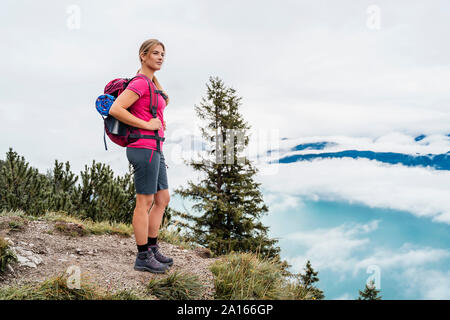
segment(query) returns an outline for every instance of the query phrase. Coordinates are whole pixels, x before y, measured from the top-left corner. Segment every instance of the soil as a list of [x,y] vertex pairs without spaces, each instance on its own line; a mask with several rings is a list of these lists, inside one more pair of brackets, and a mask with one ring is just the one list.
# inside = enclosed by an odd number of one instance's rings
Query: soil
[[[134,236],[128,237],[117,235],[81,235],[75,232],[70,235],[60,232],[61,226],[49,221],[26,221],[18,227],[12,229],[7,227],[12,225],[8,222],[16,218],[2,216],[0,220],[0,235],[10,242],[10,246],[20,258],[19,262],[9,266],[8,271],[0,276],[0,286],[13,285],[19,285],[31,282],[39,282],[66,272],[73,274],[71,270],[80,270],[82,280],[87,278],[101,288],[112,291],[128,289],[152,299],[158,299],[146,293],[146,285],[150,279],[166,277],[170,274],[177,271],[197,275],[204,286],[204,290],[200,299],[214,299],[214,277],[208,267],[218,258],[209,258],[203,249],[190,250],[158,240],[161,252],[165,255],[173,258],[174,263],[166,274],[158,274],[137,271],[133,269],[137,251]],[[72,226],[76,232],[78,227]]]

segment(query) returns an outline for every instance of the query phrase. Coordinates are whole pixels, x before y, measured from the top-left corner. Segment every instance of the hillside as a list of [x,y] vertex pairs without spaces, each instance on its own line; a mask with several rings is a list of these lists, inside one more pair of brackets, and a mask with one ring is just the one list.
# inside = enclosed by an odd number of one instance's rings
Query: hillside
[[[0,236],[9,242],[11,249],[17,254],[18,262],[8,267],[6,272],[0,276],[0,287],[12,285],[20,285],[32,282],[40,282],[63,273],[71,266],[79,267],[82,277],[85,276],[101,288],[113,291],[122,290],[131,290],[141,294],[145,294],[145,288],[150,279],[155,279],[166,277],[176,271],[197,275],[204,286],[200,299],[214,299],[214,279],[209,267],[217,258],[208,258],[206,252],[200,248],[191,250],[162,241],[158,241],[163,253],[174,258],[174,263],[166,274],[155,274],[147,272],[140,272],[133,269],[136,253],[134,236],[130,235],[105,234],[101,235],[88,234],[82,235],[82,226],[75,223],[52,221],[46,219],[26,220],[20,217],[10,216],[0,216]],[[147,295],[149,299],[157,299],[156,297]]]

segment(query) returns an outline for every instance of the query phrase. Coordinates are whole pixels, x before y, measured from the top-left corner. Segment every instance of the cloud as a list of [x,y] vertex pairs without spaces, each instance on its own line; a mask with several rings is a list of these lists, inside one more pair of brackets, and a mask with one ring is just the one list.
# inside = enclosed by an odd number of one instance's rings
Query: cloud
[[[302,272],[307,260],[311,261],[313,268],[320,273],[326,271],[333,271],[333,280],[341,282],[349,278],[355,278],[359,273],[371,270],[372,275],[374,270],[379,272],[379,288],[382,289],[386,278],[395,283],[396,287],[400,288],[400,296],[409,299],[416,297],[420,299],[448,299],[450,295],[450,271],[443,271],[431,268],[430,265],[448,260],[450,254],[449,250],[422,246],[406,243],[397,249],[378,247],[368,237],[370,233],[378,229],[379,221],[374,220],[364,224],[343,224],[334,228],[305,231],[288,234],[286,238],[295,245],[305,249],[303,254],[287,258],[294,272]],[[344,293],[335,299],[354,299],[350,294]]]
[[406,296],[413,296],[419,294],[419,299],[434,300],[446,300],[450,299],[450,271],[443,271],[419,267],[417,268],[408,268],[396,277],[397,281],[401,282],[402,286],[400,287],[403,289]]
[[395,250],[383,248],[375,248],[369,256],[363,258],[356,263],[353,270],[354,275],[361,270],[366,270],[368,266],[375,265],[380,268],[381,274],[385,270],[391,272],[395,269],[400,269],[405,270],[412,267],[416,267],[435,262],[438,262],[450,257],[450,253],[448,250],[432,248],[433,247],[420,247],[406,242],[401,248]]
[[336,298],[332,300],[355,300],[354,296],[352,294],[348,293],[343,293],[345,294],[342,294]]
[[286,194],[280,194],[282,195],[276,194],[268,194],[264,196],[264,198],[265,203],[269,206],[272,212],[288,210],[287,209],[291,208],[300,208],[304,206],[303,202],[297,197]]
[[323,270],[328,269],[337,273],[344,277],[344,272],[348,272],[353,270],[358,261],[355,256],[356,253],[364,249],[370,244],[370,240],[365,236],[378,228],[380,220],[374,220],[366,224],[356,224],[354,223],[344,224],[334,228],[326,229],[317,229],[309,231],[304,231],[292,233],[285,236],[285,239],[291,241],[300,247],[307,248],[303,255],[286,259],[292,264],[292,268],[298,272],[302,270],[308,259],[316,270]]
[[343,224],[333,228],[324,229],[322,228],[306,231],[297,232],[288,234],[284,238],[300,248],[305,248],[303,255],[287,258],[296,272],[302,270],[308,259],[316,270],[329,270],[338,274],[341,281],[350,274],[354,277],[362,271],[366,271],[371,266],[375,266],[381,271],[381,276],[385,273],[397,272],[414,268],[423,267],[428,264],[440,262],[450,257],[450,251],[443,249],[419,246],[408,243],[403,244],[400,248],[396,249],[377,247],[375,243],[370,241],[369,235],[379,227],[380,220],[374,220],[365,224],[349,223]]
[[[340,159],[324,159],[283,164],[277,164],[278,170],[276,174],[259,176],[258,180],[262,182],[266,193],[283,194],[300,197],[304,199],[316,199],[334,201],[347,201],[351,203],[358,203],[375,208],[386,208],[406,211],[418,217],[424,217],[436,222],[450,223],[450,203],[448,199],[450,188],[450,172],[445,170],[431,170],[427,168],[415,167],[407,167],[400,165],[392,165],[378,162],[374,160],[344,158]],[[283,181],[282,185],[278,181]]]

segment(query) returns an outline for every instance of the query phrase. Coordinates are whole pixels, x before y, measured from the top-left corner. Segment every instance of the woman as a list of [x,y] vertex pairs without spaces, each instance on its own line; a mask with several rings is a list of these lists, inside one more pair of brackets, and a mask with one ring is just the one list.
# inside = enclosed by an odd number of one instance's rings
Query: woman
[[[127,146],[126,151],[128,160],[134,168],[134,179],[136,191],[136,204],[132,222],[138,251],[134,268],[136,270],[157,273],[164,273],[173,263],[173,259],[162,254],[157,243],[157,236],[165,209],[170,200],[165,161],[163,153],[163,141],[158,141],[154,139],[140,139]],[[164,45],[156,39],[149,39],[142,44],[139,51],[141,66],[137,73],[138,77],[134,78],[117,98],[111,107],[109,113],[117,119],[138,129],[142,135],[155,135],[156,129],[159,136],[164,138],[165,122],[163,118],[163,112],[169,100],[153,73],[160,70],[164,60],[165,50]],[[157,104],[157,117],[153,119],[150,107],[150,93],[149,89],[150,81],[153,83],[152,87],[162,91],[158,93],[152,92],[153,105]]]

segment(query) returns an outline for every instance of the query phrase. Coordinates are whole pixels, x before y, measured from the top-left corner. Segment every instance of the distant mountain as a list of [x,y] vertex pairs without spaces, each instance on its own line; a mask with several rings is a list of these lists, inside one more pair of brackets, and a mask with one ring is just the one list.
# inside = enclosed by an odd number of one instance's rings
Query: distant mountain
[[[450,151],[444,154],[437,154],[415,155],[392,152],[376,152],[368,150],[353,150],[348,150],[333,152],[328,152],[305,154],[298,154],[281,157],[277,162],[284,163],[290,163],[298,161],[311,160],[317,158],[339,158],[348,157],[356,159],[359,158],[365,158],[391,164],[397,164],[399,163],[406,166],[429,166],[437,170],[450,170]],[[327,147],[338,145],[334,142],[321,141],[323,142],[305,143],[299,144],[289,149],[289,151],[314,150],[323,150]],[[426,135],[420,135],[413,139],[417,142],[426,138]],[[272,149],[266,153],[268,153],[272,153]],[[450,137],[450,134],[446,135]]]

